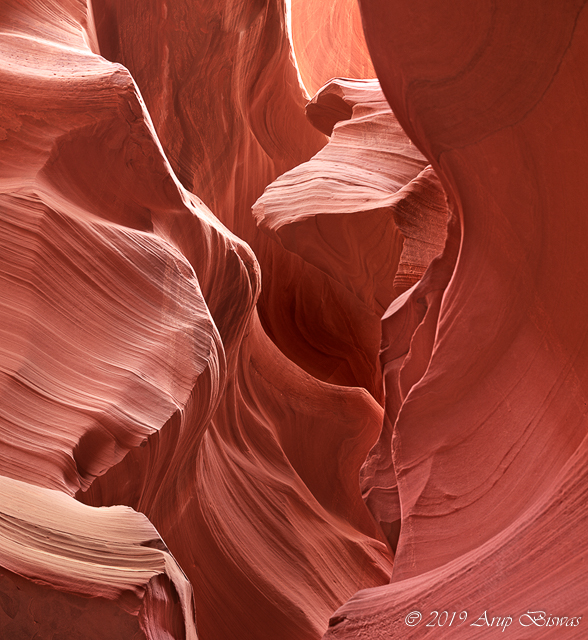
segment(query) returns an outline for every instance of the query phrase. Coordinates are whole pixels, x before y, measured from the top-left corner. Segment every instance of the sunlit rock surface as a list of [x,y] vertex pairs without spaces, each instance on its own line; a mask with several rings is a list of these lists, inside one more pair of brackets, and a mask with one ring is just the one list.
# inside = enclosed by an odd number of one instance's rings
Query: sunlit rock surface
[[[3,232],[3,405],[2,474],[72,495],[94,507],[125,503],[152,521],[192,584],[199,637],[320,637],[332,612],[358,589],[388,582],[392,565],[385,539],[362,500],[358,480],[360,468],[382,425],[382,408],[365,389],[335,386],[317,379],[287,359],[267,337],[253,309],[259,294],[260,268],[250,248],[227,230],[197,197],[182,187],[169,161],[185,180],[186,172],[166,143],[175,137],[156,130],[137,87],[125,67],[98,56],[105,31],[99,4],[95,3],[97,31],[82,4],[14,3],[3,13],[4,72],[2,210]],[[226,175],[214,169],[198,178],[210,187],[203,192],[227,223],[243,220],[234,226],[253,243],[259,235],[260,252],[281,263],[297,278],[306,266],[258,231],[249,208],[268,182],[318,149],[324,138],[304,117],[304,101],[289,54],[283,6],[276,4],[259,27],[256,8],[238,7],[258,48],[269,38],[280,74],[285,70],[293,78],[291,103],[309,140],[264,99],[258,102],[261,116],[279,117],[283,133],[262,148],[259,132],[238,118],[240,140],[230,136],[234,163],[252,174],[238,181],[229,163]],[[80,591],[66,563],[60,578],[29,596],[50,603],[82,596],[103,597],[99,587]],[[158,626],[136,605],[120,625],[119,635]],[[199,130],[187,133],[188,145],[197,150],[203,131],[223,149],[228,141],[207,121],[197,118]],[[156,615],[168,622],[175,595],[158,585]],[[36,584],[43,581],[43,567],[29,571],[11,560],[4,568]],[[31,629],[31,620],[7,617],[2,628]],[[176,614],[165,633],[183,638]],[[207,9],[187,4],[196,21]],[[242,109],[253,119],[256,105],[246,100]],[[320,291],[332,288],[326,277],[316,283]],[[301,141],[301,151],[292,150],[288,139]],[[236,53],[223,64],[242,64]],[[215,59],[201,61],[203,75]],[[58,528],[56,538],[74,535]],[[99,543],[107,549],[111,543],[107,535]],[[212,96],[219,85],[207,82]],[[158,12],[144,14],[159,22]],[[230,104],[238,111],[238,94]],[[241,33],[241,22],[230,33]]]
[[339,76],[347,78],[375,78],[375,73],[367,47],[362,27],[361,16],[356,0],[333,0],[326,2],[319,0],[290,0],[290,7],[292,42],[301,79],[306,89],[311,96],[332,78]]
[[[289,640],[496,635],[496,627],[470,626],[481,615],[513,617],[513,628],[534,637],[559,637],[561,628],[523,628],[518,617],[529,610],[571,618],[583,615],[588,592],[585,576],[587,327],[586,179],[588,19],[582,2],[518,4],[499,2],[314,2],[271,0],[177,0],[3,0],[0,10],[0,634],[1,638]],[[425,627],[433,610],[457,615],[444,629]],[[423,622],[408,627],[406,615],[418,610]],[[582,622],[567,637],[584,638]]]
[[391,111],[376,81],[355,81],[335,79],[320,90],[307,107],[308,119],[331,137],[330,142],[309,161],[284,174],[269,186],[252,210],[258,224],[285,247],[342,284],[379,318],[398,295],[420,280],[431,260],[443,251],[448,214],[444,192],[426,160],[403,132]]
[[123,506],[97,509],[83,505],[66,494],[0,477],[0,547],[1,623],[3,636],[8,638],[37,637],[87,637],[144,638],[148,640],[175,637],[197,640],[191,586],[155,529],[143,515]]

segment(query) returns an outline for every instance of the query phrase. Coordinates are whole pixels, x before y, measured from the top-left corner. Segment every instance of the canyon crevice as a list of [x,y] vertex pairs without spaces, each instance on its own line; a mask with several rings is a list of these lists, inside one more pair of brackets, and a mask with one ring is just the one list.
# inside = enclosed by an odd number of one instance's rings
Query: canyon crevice
[[0,636],[9,640],[271,640],[334,640],[437,637],[490,638],[500,629],[524,638],[585,638],[588,457],[586,435],[588,404],[588,220],[588,118],[588,14],[583,0],[561,2],[341,0],[328,4],[317,0],[1,0],[0,16]]

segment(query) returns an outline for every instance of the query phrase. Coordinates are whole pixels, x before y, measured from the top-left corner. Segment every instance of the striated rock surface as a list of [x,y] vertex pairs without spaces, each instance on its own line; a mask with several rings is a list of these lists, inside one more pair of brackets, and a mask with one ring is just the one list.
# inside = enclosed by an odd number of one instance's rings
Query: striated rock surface
[[[584,577],[587,389],[585,216],[587,15],[581,0],[553,3],[360,1],[308,2],[283,0],[178,1],[3,0],[0,13],[0,633],[8,638],[122,638],[158,640],[301,640],[440,636],[488,637],[498,629],[478,621],[485,610],[530,637],[560,637],[559,623],[540,628],[541,614],[576,621],[564,631],[579,639],[588,591]],[[432,611],[448,611],[444,625],[426,627]],[[419,610],[423,622],[409,627],[406,615]],[[298,74],[314,96],[307,105]]]
[[306,110],[312,123],[331,137],[329,144],[307,162],[286,173],[272,183],[253,207],[253,212],[261,227],[288,249],[342,284],[379,318],[396,296],[420,280],[431,260],[443,250],[446,235],[447,211],[444,192],[425,159],[402,131],[381,92],[378,81],[355,81],[338,79],[330,82],[309,103]]
[[[94,3],[94,17],[84,3],[11,3],[2,15],[3,60],[2,237],[3,376],[4,387],[1,473],[17,480],[58,490],[87,503],[78,517],[91,529],[96,506],[125,504],[148,516],[192,583],[200,638],[320,637],[332,612],[358,589],[388,582],[392,560],[385,539],[363,502],[358,481],[360,467],[379,434],[383,410],[366,390],[328,385],[289,361],[267,338],[253,310],[259,294],[259,266],[248,246],[225,228],[197,197],[180,185],[163,148],[185,180],[186,173],[162,129],[162,146],[135,81],[123,65],[105,60],[104,19],[113,20],[113,8]],[[89,605],[83,597],[106,609],[103,634],[118,624],[121,636],[162,628],[163,637],[184,637],[191,615],[184,600],[182,615],[164,576],[146,587],[148,606],[107,609],[100,586],[78,588],[72,563],[51,559],[62,567],[58,580],[44,580],[48,567],[35,565],[28,572],[18,555],[3,563],[6,589],[26,591],[20,611],[37,601],[42,609],[62,607],[72,616]],[[249,239],[261,238],[260,252],[288,268],[294,279],[310,268],[258,231],[246,204],[294,160],[288,154],[259,148],[257,125],[240,119],[241,141],[234,140],[234,166],[245,167],[257,180],[215,170],[197,176],[201,181],[214,180],[204,192],[227,223],[234,214]],[[265,37],[277,42],[278,67],[296,77],[288,55],[282,4],[275,3],[259,27],[256,8],[243,5],[235,11],[252,11],[252,39],[261,48]],[[302,140],[301,159],[324,138],[304,119],[302,90],[296,85],[290,90],[309,139],[282,126],[288,137]],[[83,541],[90,551],[96,545],[132,566],[134,546],[118,549],[112,535],[96,531],[97,542]],[[7,625],[25,635],[40,621],[15,614]],[[215,132],[222,114],[197,123],[224,147],[227,141]],[[150,524],[129,510],[121,529]],[[47,514],[60,518],[59,500],[47,497]],[[185,147],[198,148],[199,132],[188,130]],[[315,284],[320,292],[334,289],[325,275]],[[109,26],[111,38],[124,21],[121,16]],[[319,294],[310,300],[317,310],[324,304]],[[57,537],[81,535],[58,528]],[[194,20],[206,9],[192,6]],[[203,74],[212,60],[203,60]]]
[[368,384],[360,378],[376,399],[381,400],[381,382],[378,355],[381,339],[380,318],[394,298],[420,279],[429,263],[443,249],[448,214],[445,195],[431,167],[402,131],[383,96],[377,81],[356,81],[337,79],[328,84],[307,104],[307,114],[311,122],[331,138],[328,144],[309,161],[284,174],[269,186],[252,208],[261,229],[287,249],[326,275],[337,305],[348,321],[344,325],[331,320],[330,335],[344,344],[350,329],[363,359],[361,364],[372,377]]
[[[291,56],[291,47],[287,36],[285,3],[281,0],[262,2],[234,0],[218,6],[209,2],[150,3],[148,10],[143,3],[93,0],[100,53],[127,66],[139,86],[165,152],[180,182],[203,200],[223,223],[252,246],[261,267],[263,284],[258,305],[259,317],[266,332],[288,358],[322,381],[340,385],[365,387],[381,401],[380,378],[374,374],[372,357],[366,359],[362,350],[365,342],[380,331],[378,320],[366,328],[354,313],[347,312],[325,317],[323,300],[331,300],[335,306],[346,291],[298,257],[286,251],[259,231],[250,209],[268,185],[280,175],[312,157],[327,141],[305,118],[305,100]],[[338,76],[347,72],[344,62],[332,68]],[[372,337],[369,352],[376,353],[379,341]],[[271,276],[280,272],[279,280]]]
[[196,640],[191,585],[146,517],[125,506],[97,509],[83,505],[61,492],[42,488],[6,478],[0,478],[0,629],[4,637],[52,637],[54,633],[78,637],[144,638],[151,640],[174,637]]
[[276,0],[230,0],[220,3],[203,0],[181,0],[171,3],[161,0],[121,2],[114,0],[92,0],[100,53],[107,58],[125,65],[138,85],[168,160],[182,184],[205,202],[219,219],[240,237],[253,244],[257,233],[250,212],[250,207],[270,181],[315,154],[326,141],[306,120],[304,112],[305,101],[290,54],[291,46],[287,36],[285,2]]
[[[586,552],[581,543],[587,523],[585,515],[587,453],[581,447],[569,461],[560,477],[540,499],[520,518],[486,543],[435,569],[379,588],[361,591],[333,616],[325,639],[348,638],[370,639],[381,637],[424,638],[439,636],[454,638],[488,638],[504,631],[514,637],[545,638],[584,638],[586,588],[583,567],[586,561]],[[407,626],[407,621],[417,622],[415,626]],[[418,616],[417,610],[423,616],[420,624]],[[571,512],[575,517],[564,517]]]
[[362,490],[370,510],[382,527],[392,548],[396,548],[400,524],[400,507],[391,449],[392,426],[399,408],[419,369],[430,354],[431,344],[419,345],[407,358],[413,334],[426,313],[429,337],[435,327],[433,315],[454,266],[455,242],[448,244],[448,256],[437,263],[448,262],[448,267],[437,266],[410,294],[410,303],[404,304],[406,296],[387,311],[381,326],[379,320],[394,299],[420,280],[431,261],[442,252],[445,243],[448,212],[444,191],[431,167],[402,131],[383,96],[377,81],[355,81],[339,79],[330,82],[307,104],[307,115],[315,126],[331,137],[330,143],[309,161],[286,173],[268,187],[252,209],[261,227],[284,246],[343,286],[356,297],[340,297],[348,315],[357,314],[361,326],[373,328],[362,349],[372,358],[372,371],[380,372],[374,347],[383,339],[382,365],[386,412],[381,436],[371,452],[362,471]]

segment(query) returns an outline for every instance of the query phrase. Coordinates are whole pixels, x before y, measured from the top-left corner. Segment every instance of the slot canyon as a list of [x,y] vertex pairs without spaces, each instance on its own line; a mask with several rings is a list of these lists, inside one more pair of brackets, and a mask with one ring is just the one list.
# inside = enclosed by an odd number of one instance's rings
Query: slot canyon
[[588,638],[588,8],[582,0],[0,0],[0,640],[391,640],[395,638]]

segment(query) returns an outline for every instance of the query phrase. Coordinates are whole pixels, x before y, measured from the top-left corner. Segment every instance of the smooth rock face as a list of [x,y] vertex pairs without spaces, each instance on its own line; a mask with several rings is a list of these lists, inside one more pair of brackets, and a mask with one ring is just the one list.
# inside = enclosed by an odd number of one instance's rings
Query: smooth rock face
[[302,82],[311,96],[330,80],[336,76],[359,79],[376,77],[367,47],[362,27],[359,6],[355,0],[333,0],[326,2],[319,0],[290,0],[290,13],[292,37],[292,44]]
[[307,104],[307,115],[315,126],[331,136],[329,143],[311,159],[279,177],[253,206],[253,213],[261,229],[287,249],[328,276],[329,282],[337,283],[353,295],[341,295],[336,288],[337,304],[350,321],[339,330],[335,321],[330,333],[344,343],[351,324],[363,358],[360,363],[372,376],[372,380],[363,377],[365,387],[381,402],[381,382],[378,355],[381,339],[381,317],[393,300],[418,281],[433,258],[443,250],[448,216],[445,194],[427,161],[402,131],[381,92],[378,81],[333,79]]
[[253,213],[260,227],[278,240],[285,247],[345,286],[372,312],[380,318],[394,298],[420,280],[431,260],[443,251],[448,214],[444,192],[426,160],[402,131],[381,92],[378,81],[355,81],[334,79],[315,96],[306,108],[312,123],[331,136],[330,142],[309,161],[284,174],[269,186],[253,207]]
[[[586,493],[587,293],[586,215],[588,20],[583,2],[538,3],[360,0],[290,1],[291,44],[285,0],[3,0],[0,17],[0,638],[20,639],[279,640],[426,637],[432,611],[448,610],[442,636],[493,637],[498,630],[479,619],[511,617],[515,636],[530,621],[536,637],[560,637],[561,629],[520,618],[528,610],[578,620],[568,637],[584,638]],[[418,609],[424,621],[409,627],[406,616]]]
[[[229,232],[196,196],[185,190],[172,170],[136,85],[124,67],[96,55],[110,53],[104,38],[104,15],[113,19],[113,8],[94,3],[97,32],[83,4],[54,3],[11,4],[2,16],[5,84],[2,201],[4,375],[2,473],[21,482],[56,489],[75,504],[100,549],[113,550],[128,526],[131,535],[144,517],[129,510],[127,519],[101,534],[91,515],[98,506],[124,503],[147,515],[159,531],[133,544],[171,550],[192,585],[200,637],[320,637],[332,612],[358,589],[388,582],[392,559],[383,536],[361,499],[358,471],[380,431],[383,410],[365,389],[334,386],[318,380],[288,360],[267,338],[253,310],[261,286],[259,265],[248,246]],[[159,566],[145,575],[141,593],[120,613],[121,590],[106,589],[100,574],[81,589],[62,539],[79,539],[90,554],[93,544],[60,513],[59,500],[46,493],[47,511],[57,522],[17,554],[6,541],[6,584],[11,593],[23,593],[21,603],[11,594],[9,612],[34,600],[46,609],[58,602],[74,617],[79,597],[104,598],[108,617],[121,617],[118,636],[193,637],[194,622],[189,591],[180,598],[172,569]],[[270,180],[317,150],[324,138],[305,118],[301,87],[291,84],[291,104],[307,137],[294,130],[287,110],[281,127],[260,121],[272,134],[260,147],[255,108],[281,122],[281,113],[264,100],[246,100],[237,93],[232,102],[240,129],[229,156],[247,174],[238,179],[228,162],[226,174],[216,169],[191,177],[209,185],[202,193],[218,208],[219,216],[260,246],[260,253],[288,269],[292,277],[318,272],[259,232],[248,208]],[[236,35],[249,24],[255,50],[268,38],[279,69],[297,78],[289,59],[282,5],[268,5],[260,26],[256,7],[234,6],[244,22],[224,27]],[[195,119],[200,130],[187,131],[185,148],[198,149],[203,131],[223,150],[228,142],[209,121]],[[174,137],[154,118],[170,160],[184,180],[190,165],[201,171],[202,163],[182,165],[169,143]],[[4,620],[6,629],[26,635],[38,620],[14,616]],[[312,285],[334,297],[349,294],[324,274]],[[133,575],[136,552],[133,547],[117,551]],[[49,567],[42,560],[46,541],[61,548]],[[200,68],[206,78],[216,55],[227,55],[223,46]],[[206,7],[185,5],[200,22]],[[12,588],[14,573],[33,585]],[[171,41],[190,58],[194,54],[174,36]],[[70,630],[82,634],[89,615]],[[36,531],[34,504],[26,519]],[[235,35],[236,50],[230,64],[242,64]],[[219,87],[209,78],[208,89],[213,96]],[[319,309],[324,302],[319,294],[311,302]],[[246,81],[263,89],[253,73]],[[146,12],[158,25],[161,14]],[[73,493],[91,507],[73,502]],[[353,360],[364,358],[359,345]],[[300,295],[302,281],[289,296]],[[336,359],[327,368],[340,368]]]
[[[433,164],[446,189],[461,226],[461,244],[450,280],[439,271],[439,281],[447,283],[441,301],[430,305],[413,337],[407,357],[418,364],[401,387],[393,416],[392,451],[402,521],[391,585],[358,594],[337,613],[325,638],[423,637],[432,610],[468,611],[468,627],[443,630],[448,637],[489,637],[497,631],[484,623],[470,627],[487,609],[489,616],[513,616],[516,633],[558,638],[566,632],[547,623],[548,616],[572,618],[586,614],[585,537],[577,533],[586,526],[585,494],[587,365],[586,332],[587,296],[582,286],[588,267],[585,248],[587,189],[582,175],[587,164],[585,104],[587,97],[585,60],[588,54],[588,16],[583,2],[550,3],[464,2],[385,2],[362,0],[361,5],[369,48],[384,91],[400,123]],[[414,297],[389,311],[383,322],[397,333],[415,316]],[[400,349],[387,341],[384,361],[404,375]],[[408,629],[404,616],[417,609],[425,615],[421,626]],[[543,623],[519,618],[529,610],[546,612]],[[580,639],[586,632],[579,626],[565,630]],[[438,265],[446,270],[451,260],[448,251]]]

